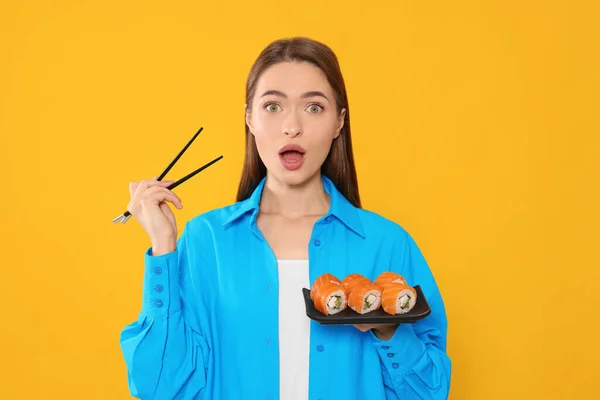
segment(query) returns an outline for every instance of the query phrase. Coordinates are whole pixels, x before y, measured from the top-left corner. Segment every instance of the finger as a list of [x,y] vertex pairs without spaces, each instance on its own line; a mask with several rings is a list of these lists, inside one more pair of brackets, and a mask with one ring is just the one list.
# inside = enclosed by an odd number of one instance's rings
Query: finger
[[173,226],[176,227],[176,221],[175,217],[171,208],[167,202],[160,202],[159,206],[162,212]]
[[[136,187],[133,193],[132,197],[144,192],[146,190],[151,187],[156,186],[166,187],[173,183],[173,181],[172,180],[164,181],[156,181],[156,179],[152,179],[148,180],[143,180],[140,182],[138,182]],[[135,184],[137,182],[132,182],[130,185],[130,191],[131,189],[131,184]]]
[[156,176],[152,178],[151,181],[156,184],[163,185],[167,186],[174,182],[173,180],[164,180],[158,181]]
[[148,187],[141,195],[142,198],[147,198],[147,197],[156,195],[156,194],[173,196],[175,198],[180,201],[179,197],[174,193],[167,188],[157,184]]
[[140,182],[130,182],[129,184],[129,188],[130,196],[133,197]]
[[[159,205],[160,209],[162,210],[165,215],[169,215],[172,214],[172,211],[167,202],[161,202]],[[171,211],[171,213],[168,212]]]
[[386,324],[380,324],[370,325],[371,329],[382,329],[394,327],[398,325],[399,324],[388,323]]
[[357,324],[355,325],[354,325],[357,329],[363,332],[365,332],[371,329],[373,327],[370,325],[361,324]]
[[148,189],[149,185],[152,180],[143,180],[139,182],[137,186],[133,196],[131,197],[136,197],[142,193],[145,192],[146,189]]
[[142,194],[143,200],[153,199],[159,202],[164,201],[168,201],[172,203],[179,209],[183,208],[180,198],[171,191],[163,187],[158,186],[154,186],[149,188]]
[[[168,181],[144,180],[138,182],[130,182],[130,192],[133,191],[130,201],[128,204],[127,209],[132,214],[137,207],[136,205],[143,201],[145,197],[145,192],[149,189],[154,187],[163,188],[169,185],[173,182],[172,180]],[[178,199],[176,204],[178,209],[182,209],[181,201],[182,200]],[[169,201],[175,202],[175,200],[170,197]]]

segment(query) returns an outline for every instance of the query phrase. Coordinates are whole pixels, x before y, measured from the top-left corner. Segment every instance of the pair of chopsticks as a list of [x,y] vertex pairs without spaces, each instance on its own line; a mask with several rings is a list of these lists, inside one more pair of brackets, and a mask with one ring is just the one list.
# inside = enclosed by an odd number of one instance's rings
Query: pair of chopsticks
[[[167,167],[160,175],[157,179],[157,181],[161,181],[164,177],[176,163],[179,159],[202,131],[204,127],[201,127],[173,160]],[[173,183],[172,185],[168,186],[168,190],[172,190],[197,174],[223,158],[223,156],[221,155],[210,162],[197,169],[184,177]],[[124,224],[128,221],[131,216],[131,212],[127,211],[112,220],[114,224],[120,222]]]

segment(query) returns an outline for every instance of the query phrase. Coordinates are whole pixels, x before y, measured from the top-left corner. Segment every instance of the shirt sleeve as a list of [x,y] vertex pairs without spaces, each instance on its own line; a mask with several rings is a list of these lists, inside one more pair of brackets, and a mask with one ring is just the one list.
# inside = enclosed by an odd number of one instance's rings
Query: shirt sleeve
[[190,399],[202,398],[206,382],[206,369],[209,346],[200,329],[191,325],[183,310],[188,307],[182,307],[182,293],[188,284],[187,273],[190,266],[189,250],[187,245],[189,233],[187,225],[179,239],[175,251],[158,256],[152,256],[152,248],[148,249],[144,255],[144,268],[142,304],[138,319],[124,328],[121,333],[120,342],[127,369],[129,389],[132,396],[144,399]]
[[401,274],[406,278],[409,285],[420,285],[431,309],[431,314],[416,323],[399,325],[394,334],[388,341],[379,340],[371,330],[370,334],[382,364],[384,384],[389,398],[435,400],[448,398],[450,387],[451,361],[446,353],[447,321],[444,304],[439,289],[424,257],[411,236],[405,232],[405,240],[398,244],[390,265],[390,270]]

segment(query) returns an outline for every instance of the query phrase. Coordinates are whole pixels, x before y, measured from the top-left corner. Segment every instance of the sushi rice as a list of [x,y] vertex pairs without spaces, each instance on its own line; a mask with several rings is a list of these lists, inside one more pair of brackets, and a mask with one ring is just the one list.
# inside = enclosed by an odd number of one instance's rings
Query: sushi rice
[[378,309],[380,305],[381,299],[381,291],[376,289],[371,289],[365,293],[363,301],[362,309],[360,311],[354,310],[360,314],[365,314]]
[[339,313],[345,309],[347,304],[346,295],[343,289],[340,288],[326,296],[326,309],[328,315],[333,315]]

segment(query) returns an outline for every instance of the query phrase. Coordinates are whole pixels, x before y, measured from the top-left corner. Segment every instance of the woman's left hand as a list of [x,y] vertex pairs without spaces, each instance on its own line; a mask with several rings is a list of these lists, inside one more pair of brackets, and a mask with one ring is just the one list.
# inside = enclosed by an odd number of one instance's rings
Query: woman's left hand
[[372,329],[375,336],[381,340],[387,341],[393,336],[399,324],[358,324],[353,326],[357,327],[356,328],[363,332],[365,332]]

